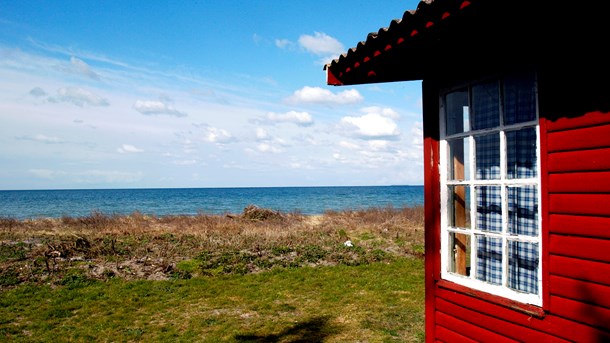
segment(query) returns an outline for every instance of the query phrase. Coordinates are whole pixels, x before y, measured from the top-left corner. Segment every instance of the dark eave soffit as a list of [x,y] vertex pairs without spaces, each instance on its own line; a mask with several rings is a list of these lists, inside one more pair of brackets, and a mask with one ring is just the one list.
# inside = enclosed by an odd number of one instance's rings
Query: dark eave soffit
[[367,36],[366,41],[361,42],[325,66],[328,85],[350,85],[400,81],[423,80],[427,78],[446,77],[452,73],[470,73],[487,66],[489,70],[541,63],[562,63],[569,67],[588,65],[591,58],[601,58],[599,45],[608,37],[607,17],[603,1],[588,1],[581,3],[572,3],[570,7],[544,0],[424,0],[419,3],[417,9],[404,12],[402,18],[391,21],[389,26]]

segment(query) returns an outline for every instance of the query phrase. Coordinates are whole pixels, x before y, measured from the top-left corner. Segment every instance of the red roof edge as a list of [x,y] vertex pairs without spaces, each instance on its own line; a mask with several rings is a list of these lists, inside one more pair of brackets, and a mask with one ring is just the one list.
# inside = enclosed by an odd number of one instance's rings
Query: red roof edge
[[327,76],[327,85],[340,86],[344,84],[337,78],[337,76],[336,78],[327,66],[325,66],[325,68]]

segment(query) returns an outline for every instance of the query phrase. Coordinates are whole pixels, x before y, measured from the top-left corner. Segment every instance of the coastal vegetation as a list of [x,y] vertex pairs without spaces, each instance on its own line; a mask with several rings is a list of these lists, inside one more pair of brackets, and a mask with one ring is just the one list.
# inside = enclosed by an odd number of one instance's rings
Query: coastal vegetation
[[23,220],[0,217],[0,337],[10,341],[50,341],[62,336],[67,341],[156,341],[257,342],[383,342],[387,341],[416,342],[423,340],[423,208],[372,208],[361,210],[328,211],[319,216],[308,216],[297,213],[284,213],[249,205],[239,214],[180,216],[155,216],[136,213],[129,215],[113,215],[96,212],[84,217],[43,218]]

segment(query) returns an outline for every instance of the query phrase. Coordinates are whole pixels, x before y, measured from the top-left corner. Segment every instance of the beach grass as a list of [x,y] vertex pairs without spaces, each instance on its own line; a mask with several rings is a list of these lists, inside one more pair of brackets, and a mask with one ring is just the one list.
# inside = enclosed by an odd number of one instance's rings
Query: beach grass
[[0,219],[0,334],[6,341],[74,341],[271,342],[423,342],[424,323],[423,310],[423,210],[419,208],[374,208],[363,210],[329,211],[320,216],[305,216],[298,213],[286,214],[249,206],[240,214],[155,217],[138,213],[122,216],[93,213],[88,217],[26,220]]

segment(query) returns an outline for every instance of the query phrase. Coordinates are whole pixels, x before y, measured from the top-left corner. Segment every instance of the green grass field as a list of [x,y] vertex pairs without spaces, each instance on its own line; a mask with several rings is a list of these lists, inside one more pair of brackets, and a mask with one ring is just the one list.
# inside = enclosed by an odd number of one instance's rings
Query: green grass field
[[136,213],[129,216],[111,216],[95,213],[87,217],[17,221],[9,218],[0,218],[0,341],[5,342],[404,342],[420,342],[424,341],[423,228],[423,210],[419,208],[394,209],[386,208],[357,211],[329,212],[321,216],[310,217],[297,214],[281,214],[257,209],[240,215],[179,217],[150,217]]
[[424,337],[424,309],[423,260],[419,258],[401,258],[394,262],[352,266],[309,267],[293,269],[276,269],[256,274],[193,278],[186,280],[160,281],[127,281],[120,279],[102,281],[74,278],[58,287],[25,285],[0,293],[0,337],[9,342],[293,342],[422,342]]

